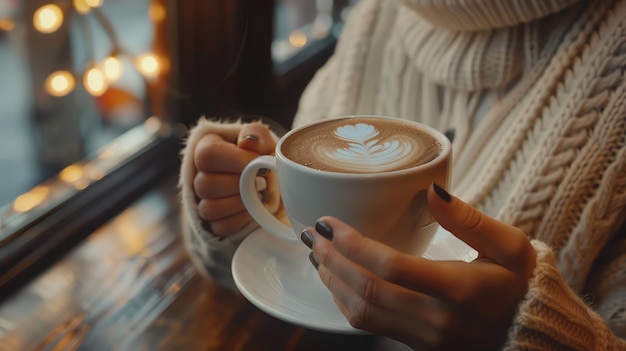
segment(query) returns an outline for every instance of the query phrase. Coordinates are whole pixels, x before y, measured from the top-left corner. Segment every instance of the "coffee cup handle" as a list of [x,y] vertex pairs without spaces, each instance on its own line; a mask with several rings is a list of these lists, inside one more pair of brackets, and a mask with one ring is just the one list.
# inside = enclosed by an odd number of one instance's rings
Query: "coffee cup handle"
[[260,169],[268,169],[276,172],[276,160],[274,156],[263,155],[256,158],[249,163],[244,169],[241,175],[239,185],[241,198],[247,210],[255,221],[266,230],[277,237],[285,240],[296,241],[297,239],[292,229],[283,223],[267,210],[258,195],[255,183],[256,177]]

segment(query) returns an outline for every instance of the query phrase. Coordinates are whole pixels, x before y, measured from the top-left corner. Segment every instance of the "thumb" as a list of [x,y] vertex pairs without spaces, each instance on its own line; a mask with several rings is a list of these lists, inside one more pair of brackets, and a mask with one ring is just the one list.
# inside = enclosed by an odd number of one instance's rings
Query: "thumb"
[[260,122],[253,122],[255,123],[244,124],[241,129],[238,136],[237,145],[239,148],[261,154],[272,154],[276,143],[268,127]]
[[507,268],[512,269],[526,268],[530,261],[534,262],[534,250],[527,237],[520,229],[489,216],[474,207],[451,195],[434,182],[428,191],[427,199],[429,208],[433,216],[441,226],[479,252],[479,257],[488,258]]

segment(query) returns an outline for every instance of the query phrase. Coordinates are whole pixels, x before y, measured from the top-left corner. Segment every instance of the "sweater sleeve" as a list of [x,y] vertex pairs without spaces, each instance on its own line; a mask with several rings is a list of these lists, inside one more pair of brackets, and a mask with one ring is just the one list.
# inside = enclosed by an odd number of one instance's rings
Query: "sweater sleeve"
[[[228,141],[236,143],[240,129],[244,123],[240,121],[235,122],[213,121],[201,118],[195,127],[190,130],[184,147],[182,151],[182,159],[178,185],[181,204],[181,221],[184,245],[192,261],[200,273],[213,279],[224,286],[234,289],[235,287],[230,268],[232,259],[236,249],[243,239],[259,226],[253,221],[236,233],[226,238],[216,237],[210,230],[210,226],[199,215],[197,211],[198,201],[193,188],[194,179],[197,172],[194,164],[193,151],[201,138],[211,133],[218,134]],[[271,174],[266,177],[267,183],[267,196],[264,203],[268,210],[274,214],[281,213],[282,206],[275,177]],[[277,139],[276,134],[272,132],[272,136]]]
[[[525,298],[519,307],[504,350],[508,351],[519,350],[626,350],[626,341],[618,337],[615,330],[595,311],[590,308],[584,301],[571,290],[559,272],[553,252],[547,245],[538,241],[532,241],[537,253],[537,264]],[[620,301],[622,313],[626,304],[626,295],[622,294]]]

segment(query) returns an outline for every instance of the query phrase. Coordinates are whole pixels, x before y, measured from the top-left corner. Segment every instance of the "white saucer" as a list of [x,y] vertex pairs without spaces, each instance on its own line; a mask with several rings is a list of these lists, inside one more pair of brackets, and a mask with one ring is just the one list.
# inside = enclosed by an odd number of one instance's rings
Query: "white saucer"
[[[365,332],[351,327],[333,302],[332,296],[322,283],[308,258],[310,250],[300,241],[287,241],[278,239],[261,228],[252,233],[241,243],[234,256],[232,264],[232,272],[236,286],[247,299],[260,309],[271,315],[284,321],[319,331],[347,334],[357,334]],[[440,227],[423,257],[435,260],[459,260],[470,261],[477,257],[476,251]]]

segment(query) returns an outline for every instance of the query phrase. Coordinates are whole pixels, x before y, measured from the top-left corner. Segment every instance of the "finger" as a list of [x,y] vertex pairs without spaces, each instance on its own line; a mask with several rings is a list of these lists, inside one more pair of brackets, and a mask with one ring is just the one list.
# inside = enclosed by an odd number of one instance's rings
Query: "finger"
[[197,196],[201,199],[215,199],[235,195],[239,193],[238,184],[240,178],[236,175],[228,173],[203,173],[199,172],[194,179],[194,189]]
[[[314,243],[313,252],[319,263],[318,269],[318,273],[322,281],[331,292],[336,293],[341,297],[346,290],[346,286],[350,290],[350,294],[343,296],[344,303],[353,295],[360,298],[356,303],[363,303],[363,305],[353,306],[345,304],[351,310],[356,310],[357,315],[367,315],[367,309],[369,304],[386,306],[392,310],[403,309],[399,298],[389,296],[395,294],[390,292],[402,289],[380,278],[370,271],[341,254],[329,241],[323,239],[315,238]],[[401,294],[402,290],[396,293]]]
[[[234,174],[226,173],[211,173],[207,174],[203,173],[198,173],[194,179],[194,189],[197,196],[201,199],[216,199],[239,194],[239,176]],[[264,177],[256,177],[256,189],[261,192],[267,188],[267,183]]]
[[[322,281],[333,295],[333,299],[339,310],[345,317],[349,324],[355,328],[364,330],[379,335],[384,335],[397,340],[405,341],[409,341],[408,335],[413,335],[413,340],[409,344],[414,345],[421,338],[415,334],[423,333],[422,337],[432,337],[435,331],[425,323],[418,319],[414,319],[404,318],[405,314],[399,314],[392,309],[375,304],[365,299],[358,293],[353,290],[351,286],[337,277],[323,265],[319,265],[318,273]],[[409,302],[404,299],[401,301],[392,301],[395,305],[399,305],[403,302],[408,303],[402,307],[405,311],[409,308],[419,309],[419,304],[414,301]],[[425,344],[431,344],[429,341]]]
[[321,236],[315,228],[306,229],[314,236],[313,249],[321,264],[325,266],[344,281],[349,283],[356,291],[366,291],[379,289],[369,281],[353,274],[364,269],[389,282],[398,285],[438,298],[449,299],[450,292],[458,290],[459,284],[467,280],[459,270],[452,269],[444,262],[428,260],[424,258],[405,254],[364,236],[350,226],[338,219],[330,216],[325,216],[320,219],[333,230],[332,242]]
[[[388,336],[413,343],[419,342],[433,346],[442,345],[450,336],[454,339],[473,340],[480,330],[479,323],[465,323],[469,320],[476,321],[476,315],[465,318],[447,304],[434,298],[385,281],[368,272],[336,252],[330,246],[325,258],[320,260],[318,271],[321,280],[333,295],[336,304],[353,327]],[[327,266],[320,262],[327,262]]]
[[275,143],[274,139],[271,134],[269,128],[265,125],[258,122],[243,125],[238,137],[237,146],[242,149],[258,153],[263,155],[270,154],[274,151]]
[[[432,261],[419,257],[407,255],[365,237],[345,223],[333,217],[321,217],[326,225],[307,229],[313,237],[312,246],[319,263],[320,276],[331,291],[341,294],[338,282],[349,287],[354,294],[375,305],[384,306],[398,313],[414,313],[418,319],[423,320],[436,329],[476,342],[475,336],[483,334],[482,326],[487,325],[493,321],[501,322],[502,311],[508,312],[508,304],[493,308],[494,301],[515,300],[506,291],[510,290],[517,291],[515,274],[502,266],[488,262]],[[414,291],[417,295],[435,298],[439,305],[433,304],[433,309],[427,310],[429,304],[406,300],[403,294],[398,293],[398,288],[389,283]],[[332,273],[333,277],[323,277],[324,268]],[[411,306],[421,305],[424,310],[412,310]],[[345,300],[346,307],[351,308],[350,300]],[[502,286],[508,287],[503,294]],[[365,311],[366,316],[372,311]],[[349,299],[347,294],[343,299]],[[321,237],[320,232],[326,235]]]
[[[429,282],[433,285],[438,285],[442,283],[445,275],[440,266],[431,261],[421,257],[405,254],[379,242],[364,236],[345,222],[331,216],[323,216],[317,223],[323,222],[332,230],[332,246],[344,256],[360,266],[389,281],[402,284],[407,274],[419,276],[421,280]],[[314,249],[327,247],[331,242],[321,236],[315,228],[308,229],[315,235]],[[422,268],[408,273],[407,268],[411,269],[417,266]],[[419,289],[424,292],[430,294],[435,293],[431,290],[426,291]],[[336,268],[340,270],[342,266],[338,264]],[[318,256],[321,260],[325,256]]]
[[194,154],[194,164],[199,171],[205,173],[217,172],[226,173],[240,174],[244,168],[250,161],[258,156],[257,153],[241,149],[234,144],[225,140],[217,134],[208,134],[198,141]]
[[[372,289],[363,282],[353,281],[356,268],[335,257],[343,256],[353,263],[392,283],[436,298],[463,303],[472,297],[471,293],[484,282],[479,279],[473,279],[474,275],[468,274],[470,268],[465,262],[451,261],[432,261],[421,257],[405,254],[369,238],[365,237],[350,226],[338,219],[330,216],[319,218],[333,231],[332,242],[321,236],[315,228],[307,228],[314,237],[313,249],[322,264],[326,265],[330,270],[357,289]],[[335,256],[329,246],[341,254]],[[499,266],[493,265],[503,271],[507,271]]]
[[218,199],[201,200],[198,205],[198,213],[201,218],[208,221],[213,221],[224,218],[245,210],[245,209],[240,196],[236,195]]
[[253,220],[246,211],[242,211],[234,214],[228,217],[213,221],[210,222],[210,227],[212,230],[213,234],[221,237],[225,237],[234,234],[243,228]]
[[490,259],[507,268],[516,270],[530,266],[534,259],[534,250],[527,237],[521,230],[513,226],[486,215],[472,206],[449,194],[442,188],[434,184],[428,189],[427,201],[432,214],[439,224],[454,235],[478,251],[481,256]]

